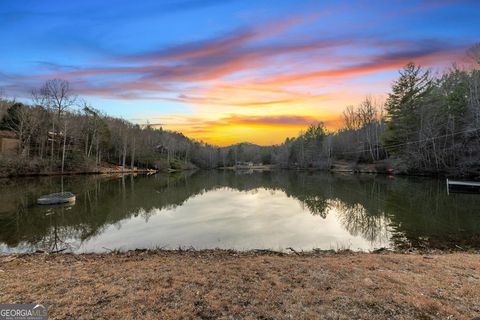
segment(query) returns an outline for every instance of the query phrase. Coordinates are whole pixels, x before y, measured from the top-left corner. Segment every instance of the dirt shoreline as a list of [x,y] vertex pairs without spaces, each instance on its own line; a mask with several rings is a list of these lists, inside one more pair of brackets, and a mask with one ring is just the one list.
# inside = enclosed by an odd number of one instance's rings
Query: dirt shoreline
[[13,175],[1,175],[0,173],[0,178],[12,178],[31,177],[54,176],[63,176],[86,175],[91,175],[114,174],[132,174],[136,173],[141,174],[150,174],[157,173],[159,170],[147,169],[135,169],[137,170],[129,169],[124,170],[108,170],[86,171],[77,171],[55,172],[47,172],[29,173]]
[[[267,171],[286,170],[318,172],[329,172],[335,174],[373,174],[395,176],[425,177],[460,178],[458,179],[469,178],[475,181],[480,178],[476,176],[466,177],[451,175],[444,173],[421,172],[413,173],[405,173],[395,172],[391,170],[380,170],[373,168],[373,165],[357,165],[349,162],[348,166],[334,166],[328,169],[312,168],[284,168],[274,165],[257,166],[236,168],[234,167],[223,167],[213,168],[213,170],[230,170],[242,172],[249,171],[256,171],[260,172]],[[16,174],[7,174],[0,172],[0,178],[42,177],[43,176],[63,176],[86,175],[119,174],[136,174],[173,173],[178,172],[196,170],[212,170],[210,169],[201,169],[197,168],[183,169],[169,169],[160,170],[154,169],[127,169],[123,170],[113,169],[105,169],[81,171],[49,172],[36,172]]]
[[41,303],[49,305],[51,319],[133,318],[152,319],[375,319],[471,319],[480,316],[480,253],[468,253],[403,254],[387,252],[380,254],[347,252],[339,253],[326,252],[302,254],[287,254],[264,252],[240,252],[220,250],[198,251],[138,251],[103,254],[45,254],[13,255],[0,257],[0,303]]

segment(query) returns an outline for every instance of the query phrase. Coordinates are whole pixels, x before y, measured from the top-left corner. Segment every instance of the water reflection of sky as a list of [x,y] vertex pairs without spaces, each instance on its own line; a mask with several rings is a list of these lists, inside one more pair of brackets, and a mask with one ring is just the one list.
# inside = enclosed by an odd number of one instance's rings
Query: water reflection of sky
[[41,195],[50,193],[61,186],[61,181],[54,177],[8,180],[0,189],[0,239],[0,254],[41,250],[50,252],[63,251],[79,252],[162,247],[175,249],[179,247],[253,249],[267,248],[277,250],[290,247],[300,250],[349,248],[353,250],[369,250],[381,247],[390,247],[394,249],[425,248],[441,249],[464,248],[480,248],[480,216],[478,212],[480,198],[476,195],[447,195],[444,181],[430,178],[400,177],[393,179],[382,176],[350,175],[285,171],[280,171],[246,174],[224,171],[201,171],[177,175],[131,176],[110,177],[98,176],[65,177],[64,186],[77,195],[76,204],[69,206],[42,207],[35,204],[36,199]]
[[386,220],[375,221],[377,230],[379,226],[381,231],[370,237],[355,230],[347,230],[349,225],[337,204],[332,201],[325,218],[310,213],[309,209],[293,197],[289,197],[282,191],[275,191],[259,188],[245,192],[229,188],[219,188],[190,198],[180,206],[173,208],[143,212],[138,215],[106,227],[102,233],[83,242],[77,251],[103,251],[107,249],[120,249],[151,248],[162,247],[172,249],[180,247],[194,247],[195,249],[218,248],[243,250],[254,249],[266,249],[283,250],[289,247],[299,250],[310,250],[315,248],[334,249],[370,250],[375,248],[389,246]]

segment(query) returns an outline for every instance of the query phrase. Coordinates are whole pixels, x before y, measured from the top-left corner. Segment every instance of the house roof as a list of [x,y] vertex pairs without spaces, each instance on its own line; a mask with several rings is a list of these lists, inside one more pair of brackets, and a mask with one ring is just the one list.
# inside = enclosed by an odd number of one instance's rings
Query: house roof
[[2,130],[0,130],[0,138],[11,138],[15,139],[17,138],[16,134],[12,131]]

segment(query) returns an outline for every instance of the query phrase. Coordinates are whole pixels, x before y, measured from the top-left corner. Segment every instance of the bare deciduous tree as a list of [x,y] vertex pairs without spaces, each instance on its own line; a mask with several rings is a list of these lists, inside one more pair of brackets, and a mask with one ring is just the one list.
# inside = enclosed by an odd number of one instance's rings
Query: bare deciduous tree
[[[61,129],[61,120],[64,112],[75,104],[77,97],[73,94],[68,81],[60,79],[53,79],[51,80],[47,80],[39,90],[33,90],[32,97],[35,104],[48,108],[53,112],[53,116],[51,120],[52,130],[49,134],[51,141],[51,162],[53,162],[55,151],[54,152],[55,141],[58,140],[58,150],[60,153],[60,145],[66,138],[66,131],[63,133],[64,137],[63,139],[58,139],[62,136]],[[62,163],[64,163],[65,149],[65,144],[64,142],[62,152]],[[63,125],[64,132],[66,130],[67,124],[66,121]],[[57,133],[56,127],[59,128]]]

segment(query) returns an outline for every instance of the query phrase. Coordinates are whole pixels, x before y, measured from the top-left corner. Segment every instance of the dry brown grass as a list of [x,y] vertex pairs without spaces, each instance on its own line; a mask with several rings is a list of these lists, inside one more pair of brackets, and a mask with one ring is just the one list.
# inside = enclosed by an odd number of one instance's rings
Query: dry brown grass
[[223,251],[175,252],[159,252],[69,255],[38,255],[0,258],[0,303],[44,303],[50,305],[51,319],[133,319],[333,319],[471,319],[480,315],[480,254],[455,253],[435,255],[379,254],[356,253],[309,255],[279,255],[228,252]]

